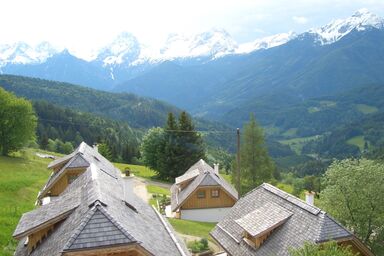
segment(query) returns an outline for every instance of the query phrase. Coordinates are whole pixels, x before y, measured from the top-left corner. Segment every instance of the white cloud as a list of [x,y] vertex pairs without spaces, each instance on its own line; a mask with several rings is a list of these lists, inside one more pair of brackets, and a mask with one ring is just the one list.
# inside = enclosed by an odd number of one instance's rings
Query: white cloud
[[305,24],[309,21],[308,20],[306,17],[302,16],[293,16],[292,18],[294,22],[295,22],[299,24]]

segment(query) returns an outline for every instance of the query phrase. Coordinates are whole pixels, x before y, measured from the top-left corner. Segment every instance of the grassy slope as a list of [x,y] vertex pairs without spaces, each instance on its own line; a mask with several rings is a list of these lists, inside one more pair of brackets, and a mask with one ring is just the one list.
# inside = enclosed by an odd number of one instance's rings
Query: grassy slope
[[216,223],[203,222],[193,221],[178,219],[174,219],[168,218],[168,220],[175,230],[179,233],[208,239],[209,240],[213,241],[209,234],[210,231],[215,227]]
[[147,179],[151,179],[156,180],[156,173],[152,170],[144,166],[127,164],[121,163],[114,163],[114,165],[118,168],[123,171],[127,168],[129,168],[131,172],[132,173],[136,176],[141,177]]
[[13,255],[13,251],[17,243],[18,242],[12,239],[12,234],[22,214],[33,209],[35,200],[38,192],[46,182],[50,174],[50,170],[47,170],[47,166],[51,159],[43,159],[34,155],[34,150],[29,149],[15,157],[6,157],[0,156],[0,203],[1,207],[0,214],[0,255]]

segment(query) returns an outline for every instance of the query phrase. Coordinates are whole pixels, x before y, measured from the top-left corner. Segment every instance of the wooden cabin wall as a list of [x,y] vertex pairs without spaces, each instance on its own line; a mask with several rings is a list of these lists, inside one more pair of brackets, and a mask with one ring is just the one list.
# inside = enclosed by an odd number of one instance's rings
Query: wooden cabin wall
[[[231,207],[235,204],[235,200],[225,191],[220,187],[219,186],[215,187],[203,187],[199,188],[193,193],[192,193],[186,201],[181,207],[181,209],[189,209],[210,208],[227,207]],[[211,194],[211,190],[217,190],[215,189],[219,189],[219,197],[212,197]],[[197,194],[201,191],[205,191],[205,198],[198,198]]]
[[80,169],[74,169],[66,170],[64,175],[58,180],[50,190],[51,192],[51,196],[57,196],[61,194],[66,188],[69,184],[69,177],[72,175],[79,175],[85,171],[84,167]]

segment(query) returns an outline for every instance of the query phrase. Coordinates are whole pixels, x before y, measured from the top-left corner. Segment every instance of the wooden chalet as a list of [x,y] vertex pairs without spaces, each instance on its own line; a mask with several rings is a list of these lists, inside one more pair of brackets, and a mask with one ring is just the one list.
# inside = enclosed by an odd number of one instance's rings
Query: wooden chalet
[[207,164],[204,160],[200,160],[187,170],[184,175],[177,177],[175,183],[171,188],[171,209],[176,218],[210,222],[218,222],[231,208],[236,202],[238,198],[238,193],[233,187],[220,176],[217,165],[213,168]]
[[362,256],[375,256],[372,252],[358,239],[350,232],[325,212],[311,204],[305,202],[269,184],[265,183],[248,193],[237,202],[229,213],[219,222],[211,233],[211,235],[220,245],[228,255],[254,255],[267,256],[272,255],[289,256],[289,248],[295,248],[302,247],[306,241],[320,244],[332,240],[334,240],[341,245],[350,245],[353,251]]
[[190,255],[183,241],[178,239],[169,223],[156,210],[133,194],[131,179],[123,179],[119,170],[103,157],[94,149],[83,142],[72,154],[51,163],[49,167],[53,169],[53,173],[43,190],[39,195],[39,201],[49,195],[52,199],[32,211],[23,214],[12,237],[19,240],[15,255],[20,256],[57,256],[61,255],[74,256],[82,255],[97,256],[113,256],[172,255],[179,256]]

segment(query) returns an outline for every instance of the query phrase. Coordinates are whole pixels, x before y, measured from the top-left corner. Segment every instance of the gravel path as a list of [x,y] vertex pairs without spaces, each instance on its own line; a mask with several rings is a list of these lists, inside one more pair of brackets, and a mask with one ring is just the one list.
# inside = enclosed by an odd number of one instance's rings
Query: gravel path
[[134,177],[124,177],[126,189],[127,193],[135,193],[136,195],[137,196],[146,202],[150,199],[150,196],[148,192],[147,191],[146,184],[140,180],[139,180]]
[[135,179],[142,182],[146,184],[158,186],[163,188],[170,189],[172,185],[172,184],[164,182],[149,180],[145,179],[140,177],[134,176]]

